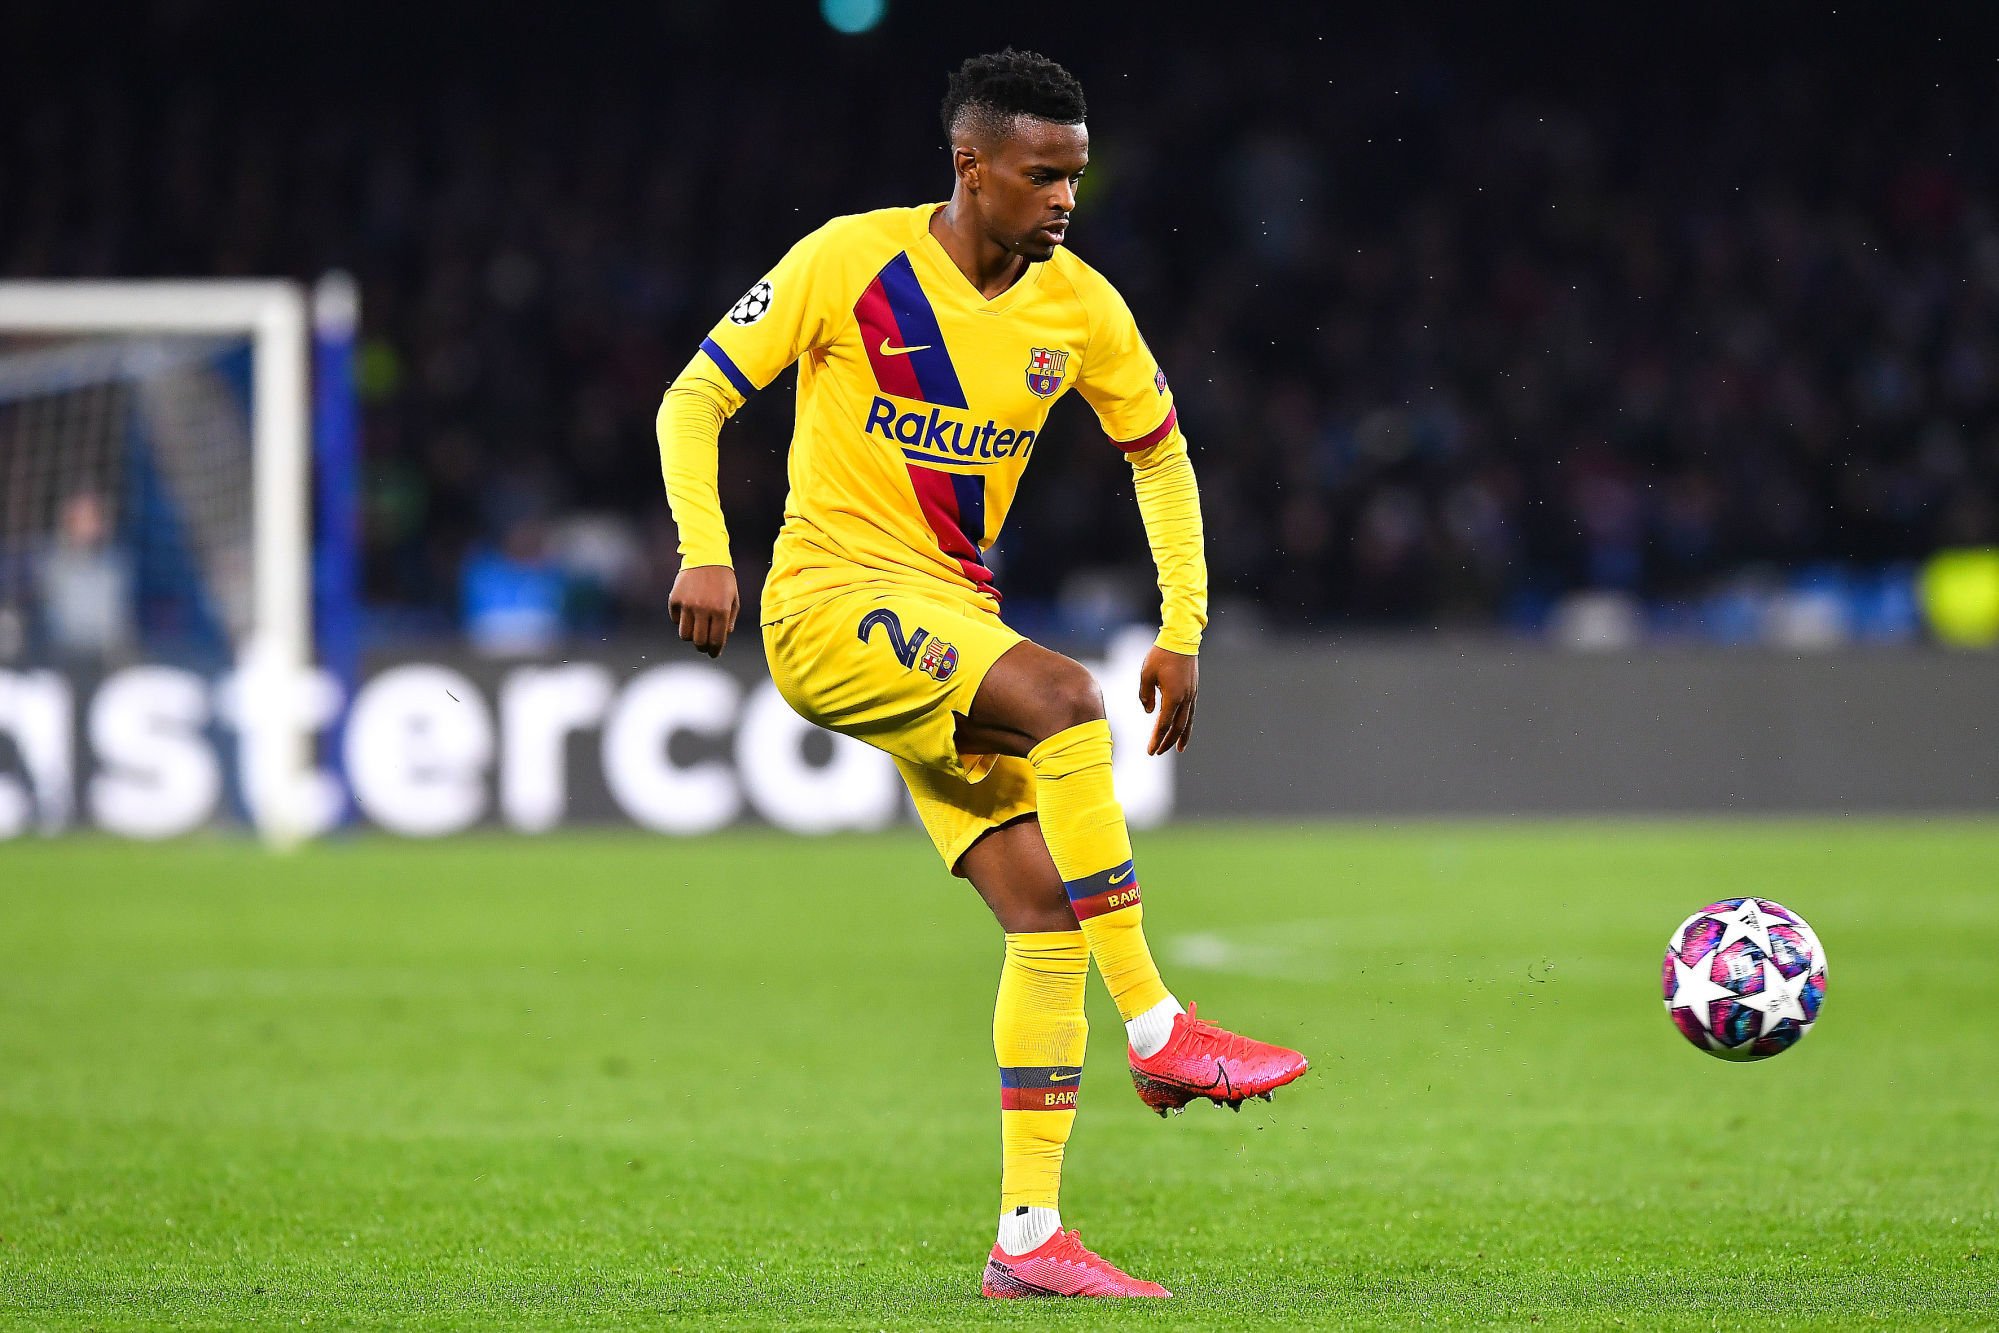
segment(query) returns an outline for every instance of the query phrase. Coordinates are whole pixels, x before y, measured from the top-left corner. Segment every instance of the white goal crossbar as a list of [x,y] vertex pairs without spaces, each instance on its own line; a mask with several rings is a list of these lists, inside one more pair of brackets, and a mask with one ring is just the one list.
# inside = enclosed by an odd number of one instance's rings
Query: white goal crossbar
[[67,335],[132,333],[229,334],[248,336],[252,345],[252,629],[237,658],[245,682],[243,716],[246,747],[246,788],[253,817],[266,838],[279,845],[293,844],[306,834],[301,777],[311,768],[310,737],[290,702],[312,664],[309,346],[308,297],[302,285],[280,280],[197,280],[93,281],[0,281],[0,333]]

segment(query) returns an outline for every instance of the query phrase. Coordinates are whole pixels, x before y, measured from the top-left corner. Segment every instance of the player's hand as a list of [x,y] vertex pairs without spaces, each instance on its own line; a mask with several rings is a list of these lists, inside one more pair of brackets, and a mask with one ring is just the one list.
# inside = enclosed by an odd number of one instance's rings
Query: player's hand
[[735,626],[740,606],[737,581],[733,569],[727,566],[699,566],[681,569],[669,594],[669,613],[683,641],[688,641],[710,658],[718,657]]
[[1198,657],[1176,653],[1155,645],[1149,650],[1141,669],[1139,699],[1146,713],[1158,712],[1147,750],[1148,755],[1161,755],[1169,749],[1184,751],[1191,735],[1198,684]]

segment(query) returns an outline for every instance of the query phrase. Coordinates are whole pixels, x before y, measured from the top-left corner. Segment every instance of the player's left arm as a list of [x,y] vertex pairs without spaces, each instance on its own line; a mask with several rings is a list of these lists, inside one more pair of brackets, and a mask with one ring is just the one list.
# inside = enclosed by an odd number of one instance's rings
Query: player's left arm
[[1162,598],[1161,631],[1141,667],[1139,701],[1156,718],[1147,753],[1184,750],[1191,736],[1198,686],[1198,652],[1207,617],[1207,578],[1198,485],[1166,377],[1139,334],[1128,305],[1106,284],[1094,316],[1077,386],[1132,466],[1135,492],[1156,569]]
[[1158,697],[1157,717],[1147,753],[1157,755],[1169,749],[1184,750],[1191,736],[1198,685],[1198,653],[1201,632],[1206,622],[1207,580],[1198,490],[1186,443],[1176,426],[1165,441],[1130,453],[1138,504],[1157,571],[1162,600],[1162,629],[1141,668],[1140,699],[1149,714],[1155,711],[1155,690]]

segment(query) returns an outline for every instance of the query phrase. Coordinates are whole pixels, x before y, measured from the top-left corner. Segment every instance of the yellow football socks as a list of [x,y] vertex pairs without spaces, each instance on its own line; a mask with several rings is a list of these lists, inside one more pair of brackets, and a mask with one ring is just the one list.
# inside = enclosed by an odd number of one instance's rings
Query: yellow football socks
[[1170,998],[1143,937],[1139,884],[1135,874],[1129,837],[1112,782],[1112,737],[1107,720],[1097,720],[1066,729],[1036,745],[1028,754],[1036,779],[1040,828],[1090,949],[1122,1016],[1129,1022]]
[[1018,1207],[1057,1208],[1064,1149],[1074,1120],[1087,1035],[1083,993],[1089,964],[1088,944],[1080,931],[1006,934],[1005,953],[994,1018],[994,1049],[1000,1067],[1003,1147],[1002,1212]]

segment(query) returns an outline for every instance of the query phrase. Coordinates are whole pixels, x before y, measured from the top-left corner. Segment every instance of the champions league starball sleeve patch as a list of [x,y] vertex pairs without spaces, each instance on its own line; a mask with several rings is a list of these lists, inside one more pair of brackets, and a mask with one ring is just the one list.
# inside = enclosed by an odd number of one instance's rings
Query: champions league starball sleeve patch
[[769,280],[761,280],[751,287],[726,314],[730,322],[739,326],[747,326],[757,323],[769,311],[773,298],[773,286]]

